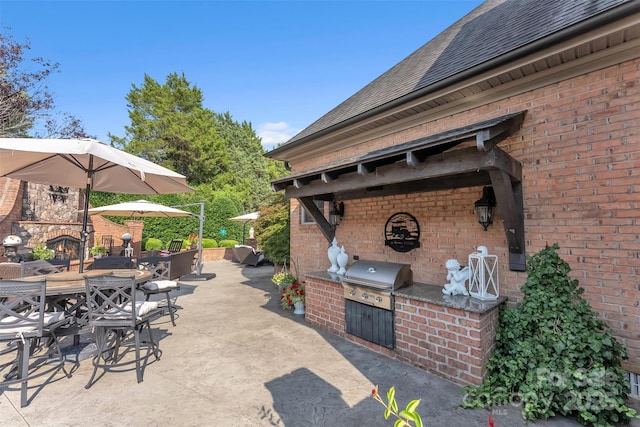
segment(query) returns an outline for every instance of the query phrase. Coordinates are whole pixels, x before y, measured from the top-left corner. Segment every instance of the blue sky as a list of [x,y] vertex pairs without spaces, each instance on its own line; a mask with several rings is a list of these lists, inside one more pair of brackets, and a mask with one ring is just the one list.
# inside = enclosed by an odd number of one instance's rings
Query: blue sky
[[129,121],[125,97],[133,85],[141,86],[146,73],[161,84],[171,72],[183,73],[189,82],[203,91],[205,107],[219,113],[229,112],[235,120],[251,122],[266,147],[285,141],[309,125],[476,7],[482,0],[361,1],[349,0],[335,1],[313,0],[281,1],[172,1],[150,0],[124,1],[60,1],[0,0],[0,25],[19,42],[30,41],[29,55],[39,56],[60,64],[60,72],[48,78],[46,82],[59,110],[80,117],[87,132],[107,142],[107,132],[122,137]]

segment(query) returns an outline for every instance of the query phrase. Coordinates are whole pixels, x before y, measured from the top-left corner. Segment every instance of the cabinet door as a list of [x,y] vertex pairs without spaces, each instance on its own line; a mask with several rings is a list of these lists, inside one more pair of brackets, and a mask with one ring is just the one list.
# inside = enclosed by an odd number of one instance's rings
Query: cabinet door
[[357,302],[349,300],[345,300],[345,318],[346,332],[353,335],[388,348],[395,348],[395,340],[393,311],[382,309]]

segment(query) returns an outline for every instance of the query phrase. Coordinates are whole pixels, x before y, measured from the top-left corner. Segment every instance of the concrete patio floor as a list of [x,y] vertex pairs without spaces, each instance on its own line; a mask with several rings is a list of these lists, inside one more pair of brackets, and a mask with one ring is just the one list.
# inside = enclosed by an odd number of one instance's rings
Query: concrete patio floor
[[[224,260],[204,263],[204,272],[214,272],[218,276],[208,281],[181,282],[181,290],[176,293],[176,327],[172,326],[167,315],[152,324],[162,352],[161,360],[150,363],[144,371],[144,382],[137,384],[134,370],[106,373],[88,390],[84,388],[92,372],[91,359],[82,360],[70,379],[59,373],[54,378],[31,381],[29,390],[30,406],[19,408],[19,392],[15,386],[0,395],[0,426],[379,426],[393,426],[393,420],[384,420],[382,406],[370,396],[375,384],[384,392],[395,385],[398,404],[403,407],[412,399],[422,399],[418,409],[426,426],[486,426],[489,411],[459,409],[462,398],[460,386],[394,360],[305,324],[303,317],[280,309],[275,286],[270,282],[273,266],[246,267]],[[562,418],[525,424],[521,419],[519,408],[510,406],[493,410],[495,425],[500,427],[535,426],[567,427],[580,425],[574,421]]]

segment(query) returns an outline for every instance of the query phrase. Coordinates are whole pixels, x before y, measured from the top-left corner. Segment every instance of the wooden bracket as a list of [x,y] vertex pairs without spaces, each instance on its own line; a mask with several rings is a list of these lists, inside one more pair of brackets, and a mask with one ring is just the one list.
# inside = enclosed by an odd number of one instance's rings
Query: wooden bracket
[[489,173],[497,203],[497,207],[503,219],[509,253],[509,268],[513,271],[526,271],[526,259],[525,250],[524,227],[523,198],[521,181],[512,181],[509,175],[503,171],[497,170],[491,170]]

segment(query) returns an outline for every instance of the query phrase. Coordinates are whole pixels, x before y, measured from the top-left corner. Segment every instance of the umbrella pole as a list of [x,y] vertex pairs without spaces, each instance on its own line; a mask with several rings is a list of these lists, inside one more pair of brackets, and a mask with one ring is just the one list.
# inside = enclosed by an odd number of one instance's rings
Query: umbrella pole
[[246,223],[248,222],[243,222],[243,226],[242,239],[242,244],[245,245],[245,235]]
[[84,207],[82,229],[80,239],[79,273],[84,273],[84,260],[88,233],[87,231],[89,202],[89,198],[90,194],[93,175],[92,171],[93,167],[93,156],[90,156],[89,161],[89,170],[87,176],[87,180],[85,194]]
[[[199,221],[199,236],[198,255],[198,259],[196,265],[196,274],[189,274],[181,277],[182,280],[208,280],[212,278],[216,277],[215,273],[202,273],[202,247],[203,225],[205,218],[204,213],[204,209],[205,203],[206,202],[202,201],[198,203],[180,205],[172,206],[175,207],[193,206],[199,204],[200,206],[200,214],[198,215]],[[191,215],[196,216],[195,213]]]
[[201,201],[200,204],[199,227],[199,236],[198,255],[198,259],[196,267],[197,267],[197,275],[200,276],[202,271],[202,239],[203,233],[204,211],[204,201]]

